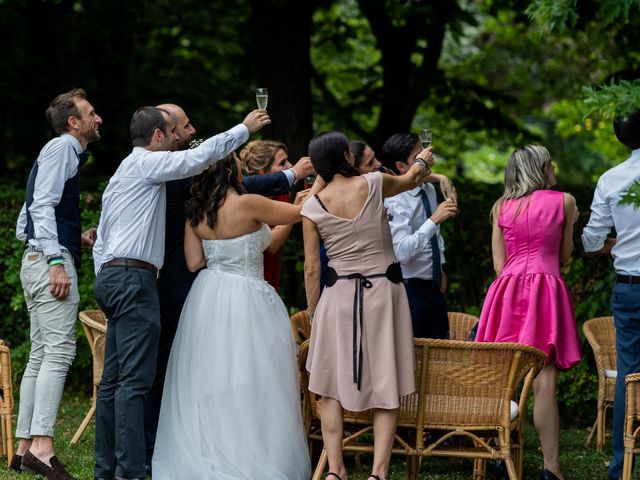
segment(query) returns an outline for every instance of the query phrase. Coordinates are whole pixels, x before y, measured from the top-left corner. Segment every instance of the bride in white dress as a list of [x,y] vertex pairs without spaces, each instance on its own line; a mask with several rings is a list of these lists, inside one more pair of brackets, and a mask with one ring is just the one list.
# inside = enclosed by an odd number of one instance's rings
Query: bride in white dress
[[232,155],[194,179],[185,236],[185,253],[188,267],[194,271],[205,266],[196,279],[184,306],[168,364],[153,463],[154,480],[231,480],[309,480],[310,464],[301,418],[300,397],[295,360],[295,347],[285,306],[276,292],[263,278],[263,251],[270,242],[271,234],[268,224],[286,224],[300,221],[299,206],[244,193],[239,162]]

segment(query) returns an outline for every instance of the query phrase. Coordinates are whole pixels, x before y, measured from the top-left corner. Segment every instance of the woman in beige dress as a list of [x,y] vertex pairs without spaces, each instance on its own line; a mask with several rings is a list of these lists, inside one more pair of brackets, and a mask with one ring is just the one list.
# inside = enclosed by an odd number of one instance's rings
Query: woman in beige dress
[[[343,407],[354,412],[373,408],[375,445],[372,472],[369,478],[384,480],[387,475],[395,431],[400,397],[415,391],[413,341],[410,312],[399,265],[395,256],[383,199],[413,188],[429,173],[428,162],[433,162],[430,148],[421,151],[414,166],[405,174],[396,177],[376,172],[362,175],[355,169],[347,138],[340,132],[328,132],[311,140],[308,151],[314,168],[327,186],[309,200],[302,207],[305,256],[305,283],[308,305],[313,320],[307,368],[310,373],[309,390],[322,396],[322,433],[332,480],[346,480],[347,474],[342,455]],[[327,285],[320,297],[320,268],[319,249],[321,240],[325,244],[330,261]]]

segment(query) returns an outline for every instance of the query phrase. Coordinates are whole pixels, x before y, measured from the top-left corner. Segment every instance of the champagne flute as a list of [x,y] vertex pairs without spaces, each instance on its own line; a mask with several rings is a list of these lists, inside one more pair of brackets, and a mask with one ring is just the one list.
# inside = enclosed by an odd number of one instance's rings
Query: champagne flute
[[259,109],[265,109],[267,108],[268,100],[268,92],[267,88],[257,88],[256,91],[256,99],[257,105]]
[[307,189],[312,187],[314,183],[316,178],[316,174],[312,174],[304,178],[304,189]]
[[422,148],[428,148],[432,143],[432,130],[430,129],[422,129],[420,135],[420,139]]

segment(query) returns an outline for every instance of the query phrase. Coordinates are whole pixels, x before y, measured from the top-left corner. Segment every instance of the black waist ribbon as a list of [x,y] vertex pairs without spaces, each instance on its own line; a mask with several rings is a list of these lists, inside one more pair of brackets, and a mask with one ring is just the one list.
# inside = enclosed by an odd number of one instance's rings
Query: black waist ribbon
[[[361,273],[354,273],[347,275],[338,275],[335,269],[331,267],[328,267],[326,287],[332,287],[339,280],[355,280],[353,315],[353,380],[357,385],[357,389],[361,390],[363,352],[362,346],[363,311],[364,303],[364,289],[373,287],[370,279],[385,277],[393,283],[400,283],[402,280],[402,274],[400,263],[395,262],[390,264],[384,274],[378,274],[364,275]],[[358,326],[360,330],[360,342],[357,341],[358,331]]]

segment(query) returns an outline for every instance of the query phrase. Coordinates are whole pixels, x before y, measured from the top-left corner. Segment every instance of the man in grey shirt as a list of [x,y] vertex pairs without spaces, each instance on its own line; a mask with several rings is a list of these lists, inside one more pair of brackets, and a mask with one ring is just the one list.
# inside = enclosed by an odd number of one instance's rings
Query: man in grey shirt
[[22,261],[21,278],[30,319],[31,350],[20,388],[20,403],[16,434],[20,443],[11,464],[12,469],[25,471],[63,480],[72,478],[56,458],[53,443],[54,427],[68,369],[75,356],[75,324],[78,312],[79,295],[76,269],[80,263],[81,246],[92,246],[95,228],[82,234],[79,205],[79,168],[86,157],[85,149],[89,143],[100,139],[99,126],[103,122],[87,99],[83,89],[74,89],[55,97],[46,112],[46,116],[59,136],[48,142],[41,151],[31,171],[27,185],[24,205],[20,214],[16,231],[18,239],[25,242],[25,250]]
[[166,188],[165,182],[196,175],[237,148],[248,139],[249,135],[270,123],[266,110],[256,110],[250,113],[241,124],[206,140],[196,148],[173,152],[179,140],[172,116],[165,110],[155,107],[143,107],[134,112],[130,128],[134,148],[130,155],[124,159],[109,182],[103,196],[102,212],[94,252],[94,262],[97,275],[95,293],[98,303],[109,319],[105,347],[105,365],[97,401],[96,424],[96,455],[95,478],[103,479],[145,479],[144,402],[154,377],[160,327],[160,310],[157,289],[157,274],[163,264],[165,231]]

